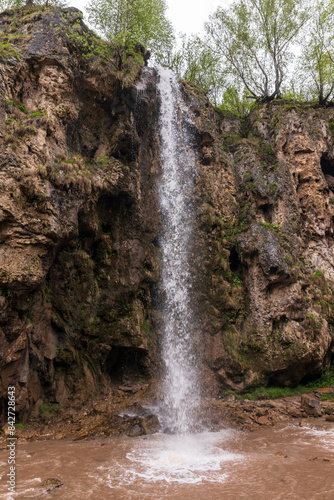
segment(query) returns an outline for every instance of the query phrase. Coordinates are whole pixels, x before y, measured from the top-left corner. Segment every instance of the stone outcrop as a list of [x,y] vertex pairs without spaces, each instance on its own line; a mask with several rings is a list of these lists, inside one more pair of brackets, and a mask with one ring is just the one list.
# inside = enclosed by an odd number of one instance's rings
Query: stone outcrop
[[[88,30],[78,9],[27,8],[0,14],[1,67],[0,88],[0,382],[1,416],[5,418],[7,386],[16,385],[19,418],[35,418],[68,405],[75,408],[97,395],[143,383],[154,371],[160,320],[156,302],[159,273],[159,214],[156,189],[160,172],[156,78],[154,70],[145,66],[148,55],[141,46],[128,54],[112,50]],[[293,385],[320,375],[333,356],[334,210],[334,109],[291,104],[280,101],[258,106],[246,121],[214,111],[204,94],[182,81],[181,88],[191,112],[190,123],[197,153],[195,198],[198,214],[191,258],[194,269],[193,297],[200,333],[198,351],[204,361],[201,370],[205,390],[217,395],[226,388],[241,391],[257,384]]]
[[134,85],[147,57],[142,46],[123,57],[124,61],[85,27],[78,9],[31,8],[4,12],[0,17],[1,41],[7,45],[1,64],[1,120],[0,265],[0,341],[1,363],[0,396],[4,413],[8,385],[16,385],[16,409],[21,418],[38,417],[43,405],[65,404],[77,398],[78,404],[109,386],[112,380],[126,381],[127,377],[145,377],[155,348],[151,320],[152,310],[151,287],[158,277],[156,238],[158,222],[155,189],[157,162],[152,151],[157,149],[155,128],[148,124],[156,122],[154,103],[156,93],[147,76],[145,91],[140,97]]
[[325,367],[329,367],[333,357],[333,289],[334,143],[333,130],[334,110],[310,105],[292,105],[283,101],[277,101],[254,108],[247,120],[239,121],[234,117],[223,113],[217,119],[204,103],[194,96],[191,100],[193,107],[201,110],[196,119],[201,133],[199,146],[202,154],[198,168],[199,177],[197,198],[200,209],[201,267],[198,279],[198,308],[204,323],[205,339],[203,343],[208,366],[214,370],[223,387],[241,391],[250,386],[260,384],[294,385],[320,375]]
[[312,397],[312,395],[306,394],[305,394],[301,396],[301,405],[302,409],[305,413],[308,416],[319,417],[322,415],[322,411],[320,402],[316,397]]

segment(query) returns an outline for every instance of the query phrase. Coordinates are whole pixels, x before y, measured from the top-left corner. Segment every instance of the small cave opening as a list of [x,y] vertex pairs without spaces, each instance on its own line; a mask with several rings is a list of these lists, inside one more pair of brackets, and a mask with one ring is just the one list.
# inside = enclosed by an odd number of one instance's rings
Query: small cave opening
[[258,207],[261,211],[263,216],[265,220],[265,222],[270,223],[272,222],[272,205],[269,203],[264,203]]
[[265,204],[264,204],[259,207],[262,211],[264,215],[268,215],[270,210],[270,205],[271,204],[267,203]]
[[147,363],[147,351],[139,348],[133,347],[113,346],[105,362],[105,370],[109,375],[111,380],[118,383],[127,384],[132,384],[143,378],[146,378],[148,374]]
[[103,233],[108,234],[106,233],[111,233],[112,227],[110,223],[109,222],[101,221],[101,229]]
[[239,257],[238,253],[235,247],[236,246],[233,246],[230,251],[229,260],[230,268],[232,272],[238,271],[239,268],[241,263]]
[[132,204],[127,194],[121,192],[118,196],[102,195],[99,199],[97,205],[97,213],[100,224],[100,229],[103,234],[109,234],[116,239],[119,237],[121,230],[124,235],[125,220],[132,216]]
[[272,329],[274,330],[278,330],[280,326],[280,324],[279,320],[273,320],[273,324]]
[[333,192],[334,190],[334,160],[330,158],[327,154],[323,154],[321,158],[321,169],[324,175],[326,181],[329,187]]

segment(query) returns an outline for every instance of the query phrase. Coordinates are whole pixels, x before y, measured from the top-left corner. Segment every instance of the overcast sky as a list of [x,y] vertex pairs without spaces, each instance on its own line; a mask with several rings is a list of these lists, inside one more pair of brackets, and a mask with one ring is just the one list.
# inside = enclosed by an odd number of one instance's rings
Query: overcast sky
[[[226,7],[233,0],[165,0],[168,7],[167,15],[173,23],[176,33],[183,32],[189,34],[201,31],[204,23],[208,18],[210,13],[212,13],[219,6]],[[68,5],[76,7],[83,11],[89,0],[68,0]]]

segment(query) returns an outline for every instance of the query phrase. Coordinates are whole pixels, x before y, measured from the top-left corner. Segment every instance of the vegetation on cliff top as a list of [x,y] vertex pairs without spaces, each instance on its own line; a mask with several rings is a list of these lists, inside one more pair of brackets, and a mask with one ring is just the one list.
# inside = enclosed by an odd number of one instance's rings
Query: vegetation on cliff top
[[[92,70],[95,76],[100,75],[100,79],[108,83],[109,87],[113,86],[112,82],[120,84],[120,88],[129,87],[138,76],[141,67],[145,64],[148,54],[143,46],[139,44],[119,45],[103,39],[83,23],[83,14],[75,8],[59,8],[60,1],[55,0],[49,6],[47,2],[40,2],[36,5],[20,7],[13,10],[4,11],[4,28],[0,34],[0,59],[22,59],[29,51],[30,42],[34,39],[39,43],[38,33],[46,29],[50,30],[50,37],[47,50],[41,45],[36,47],[40,54],[45,50],[62,65],[67,57],[59,45],[59,41],[68,48],[71,56],[69,60],[72,67],[77,69],[76,74],[82,76]],[[11,4],[21,4],[24,2],[5,2]],[[33,51],[37,50],[35,45]]]
[[[304,0],[297,5],[293,0],[237,0],[228,8],[218,8],[205,25],[207,43],[212,54],[211,65],[219,67],[221,77],[218,83],[213,77],[210,82],[204,81],[199,71],[193,78],[193,82],[201,86],[207,91],[217,105],[229,106],[232,111],[239,111],[233,102],[228,102],[224,94],[233,88],[241,101],[244,95],[257,100],[270,100],[281,97],[303,100],[317,100],[322,105],[333,98],[334,84],[334,36],[332,30],[334,18],[334,6],[331,0],[317,0],[310,5],[308,1]],[[184,64],[180,72],[186,75],[190,74],[187,53],[190,49],[185,45],[177,59],[183,58]]]
[[[166,15],[166,4],[164,0],[99,0],[88,2],[87,9],[90,22],[119,53],[121,59],[139,43],[151,50],[155,60],[173,68],[181,78],[198,86],[207,93],[215,105],[241,116],[246,115],[252,105],[252,100],[267,101],[282,97],[301,101],[316,100],[323,106],[334,98],[334,36],[332,28],[334,21],[334,5],[332,0],[317,0],[311,3],[307,0],[302,0],[298,5],[292,0],[236,0],[227,8],[218,7],[205,24],[205,36],[196,34],[187,37],[182,34],[178,44],[172,26]],[[63,6],[62,0],[0,0],[0,8],[16,8],[28,5]]]
[[123,47],[124,46],[129,47],[137,43],[140,43],[149,48],[154,55],[156,60],[163,61],[165,55],[172,50],[174,39],[173,29],[171,23],[165,16],[166,6],[164,0],[132,0],[131,2],[122,0],[93,0],[88,5],[89,20],[112,44]]

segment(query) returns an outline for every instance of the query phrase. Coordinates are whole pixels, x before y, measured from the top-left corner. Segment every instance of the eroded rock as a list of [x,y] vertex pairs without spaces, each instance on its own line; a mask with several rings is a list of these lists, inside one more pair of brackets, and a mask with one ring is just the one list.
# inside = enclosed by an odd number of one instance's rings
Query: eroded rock
[[303,394],[301,397],[301,407],[302,409],[307,415],[315,417],[319,417],[323,414],[320,401],[313,395],[307,394]]

